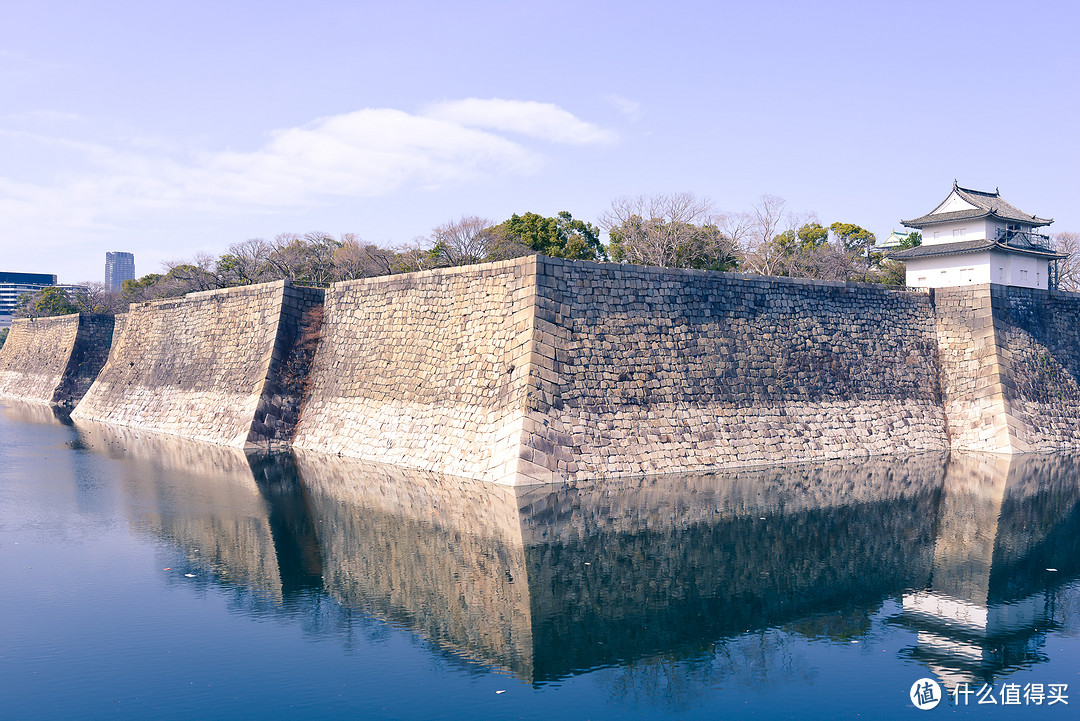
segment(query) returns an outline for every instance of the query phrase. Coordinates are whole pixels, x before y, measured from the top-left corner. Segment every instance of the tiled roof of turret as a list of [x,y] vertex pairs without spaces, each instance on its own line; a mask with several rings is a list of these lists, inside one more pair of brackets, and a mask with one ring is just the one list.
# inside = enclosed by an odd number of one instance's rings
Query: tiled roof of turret
[[1034,227],[1048,225],[1053,222],[1052,219],[1044,219],[1024,212],[1001,198],[999,190],[992,192],[975,190],[961,187],[954,182],[953,192],[965,201],[977,207],[969,209],[940,213],[932,213],[910,220],[902,220],[903,225],[914,228],[921,228],[930,225],[958,220],[974,219],[993,216],[1003,220],[1017,222]]
[[988,250],[993,250],[1039,256],[1050,259],[1068,257],[1054,251],[1035,248],[1019,248],[988,239],[980,239],[950,243],[942,243],[924,244],[910,249],[886,252],[887,257],[896,260],[909,260],[920,258],[970,253]]
[[997,245],[993,240],[982,239],[978,240],[964,241],[949,243],[925,244],[907,249],[888,252],[887,257],[898,260],[907,260],[917,258],[982,251],[990,249]]

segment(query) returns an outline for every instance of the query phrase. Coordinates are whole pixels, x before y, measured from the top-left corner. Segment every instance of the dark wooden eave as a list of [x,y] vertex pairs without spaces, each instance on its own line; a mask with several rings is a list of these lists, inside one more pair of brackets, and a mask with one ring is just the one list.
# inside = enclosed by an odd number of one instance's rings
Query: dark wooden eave
[[1067,258],[1067,255],[1051,251],[1032,248],[1020,248],[1012,246],[990,239],[979,239],[981,240],[962,241],[951,243],[931,243],[904,250],[885,252],[886,256],[892,259],[905,261],[914,259],[974,253],[991,250],[1045,258],[1050,260]]

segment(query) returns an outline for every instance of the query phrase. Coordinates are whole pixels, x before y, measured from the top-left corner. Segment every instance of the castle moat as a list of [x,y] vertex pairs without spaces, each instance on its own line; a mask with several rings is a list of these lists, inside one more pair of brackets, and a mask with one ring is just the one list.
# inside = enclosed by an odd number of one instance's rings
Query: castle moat
[[1000,455],[939,452],[717,472],[515,487],[304,451],[269,455],[70,419],[48,407],[5,401],[0,410],[0,602],[6,631],[0,644],[5,689],[0,716],[13,719],[558,718],[918,718],[910,692],[922,678],[938,682],[943,698],[935,712],[985,718],[990,697],[995,718],[1066,718],[1080,699],[1080,453]]

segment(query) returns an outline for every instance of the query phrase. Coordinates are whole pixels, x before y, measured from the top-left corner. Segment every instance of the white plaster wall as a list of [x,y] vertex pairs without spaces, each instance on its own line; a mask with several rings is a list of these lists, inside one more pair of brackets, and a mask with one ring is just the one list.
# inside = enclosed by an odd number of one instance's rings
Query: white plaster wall
[[991,280],[991,254],[987,252],[942,257],[915,259],[907,262],[906,277],[907,286],[922,287],[949,287],[996,282]]
[[990,228],[993,224],[985,219],[976,219],[933,225],[923,229],[923,242],[927,244],[948,243],[982,239],[993,237],[986,234],[995,232]]
[[1048,285],[1048,260],[1016,254],[1015,253],[985,252],[942,257],[907,260],[906,284],[913,287],[951,287],[987,283],[994,283],[1022,287],[1047,289]]
[[1010,284],[1010,280],[1012,276],[1012,258],[1011,254],[996,252],[991,252],[991,282],[1005,285]]
[[[1008,253],[1009,265],[1006,269],[1007,284],[1022,287],[1047,289],[1048,285],[1048,261],[1044,259]],[[1000,269],[1000,263],[996,268]]]
[[948,197],[940,206],[935,209],[934,213],[943,213],[974,209],[976,206],[960,197],[954,189]]

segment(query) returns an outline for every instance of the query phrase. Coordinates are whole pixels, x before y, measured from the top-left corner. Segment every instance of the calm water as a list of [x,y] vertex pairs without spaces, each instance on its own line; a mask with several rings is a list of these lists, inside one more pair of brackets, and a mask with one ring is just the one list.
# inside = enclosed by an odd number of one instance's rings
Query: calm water
[[[62,422],[46,408],[10,404],[0,410],[0,719],[552,718],[930,718],[949,714],[989,718],[1069,718],[1080,705],[1080,456],[1039,456],[1011,462],[983,456],[928,456],[704,476],[633,480],[521,491],[311,455],[262,457],[128,431]],[[912,683],[925,676],[945,685],[971,684],[967,705],[948,699],[932,711],[918,711],[908,697]],[[1068,703],[1001,705],[1008,684],[1067,684]],[[977,704],[984,683],[999,704]]]

